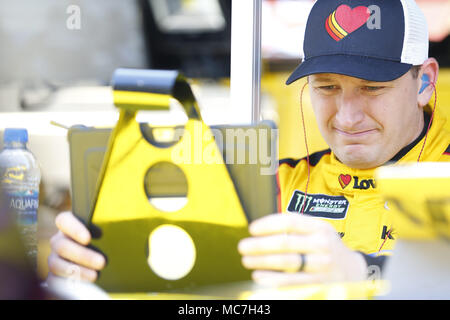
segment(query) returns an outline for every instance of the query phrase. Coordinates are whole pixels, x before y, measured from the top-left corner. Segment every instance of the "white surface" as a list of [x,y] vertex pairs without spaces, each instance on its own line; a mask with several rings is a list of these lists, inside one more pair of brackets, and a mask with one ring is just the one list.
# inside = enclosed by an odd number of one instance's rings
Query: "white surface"
[[55,296],[60,299],[71,300],[110,300],[109,295],[103,290],[95,284],[82,281],[80,281],[80,277],[79,270],[74,267],[73,272],[73,276],[68,278],[52,277],[48,278],[46,282],[42,284],[43,289],[48,291]]

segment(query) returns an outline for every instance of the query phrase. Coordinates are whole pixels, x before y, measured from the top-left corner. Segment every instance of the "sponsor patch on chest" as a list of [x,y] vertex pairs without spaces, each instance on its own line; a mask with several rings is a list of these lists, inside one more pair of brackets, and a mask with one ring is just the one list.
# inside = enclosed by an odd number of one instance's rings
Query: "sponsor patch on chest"
[[349,206],[349,201],[343,196],[333,196],[321,194],[307,194],[305,198],[305,193],[295,189],[287,208],[287,211],[297,213],[303,212],[304,213],[315,217],[319,217],[331,219],[345,219]]

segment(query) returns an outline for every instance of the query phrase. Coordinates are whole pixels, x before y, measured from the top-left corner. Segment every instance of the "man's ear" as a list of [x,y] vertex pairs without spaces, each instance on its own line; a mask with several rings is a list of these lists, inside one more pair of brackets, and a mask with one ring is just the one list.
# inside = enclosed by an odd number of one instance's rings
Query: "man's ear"
[[439,65],[436,59],[432,58],[428,58],[423,64],[420,70],[418,77],[419,77],[418,84],[417,92],[418,98],[418,103],[421,108],[425,107],[428,103],[432,97],[434,92],[438,77],[439,69]]

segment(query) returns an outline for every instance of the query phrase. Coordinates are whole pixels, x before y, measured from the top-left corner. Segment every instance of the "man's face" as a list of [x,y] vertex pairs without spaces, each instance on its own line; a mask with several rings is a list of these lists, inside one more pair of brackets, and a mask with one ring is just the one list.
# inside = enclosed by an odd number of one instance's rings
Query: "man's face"
[[362,169],[374,168],[383,164],[390,160],[404,147],[416,139],[423,128],[423,117],[422,108],[418,105],[417,96],[419,81],[413,77],[410,71],[403,76],[393,81],[387,82],[371,82],[347,76],[335,74],[316,74],[309,77],[311,101],[319,127],[322,135],[339,160],[350,167]]

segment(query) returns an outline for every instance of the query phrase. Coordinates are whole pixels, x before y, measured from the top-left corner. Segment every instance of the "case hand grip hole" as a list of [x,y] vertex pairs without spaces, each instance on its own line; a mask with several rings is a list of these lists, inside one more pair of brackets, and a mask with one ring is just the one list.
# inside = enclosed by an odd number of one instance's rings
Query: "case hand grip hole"
[[147,197],[151,205],[157,209],[164,212],[173,212],[181,210],[188,202],[187,198],[188,186],[186,176],[180,168],[174,164],[167,162],[158,162],[147,171],[144,181],[144,186]]
[[196,258],[196,247],[190,235],[184,230],[178,226],[165,224],[158,227],[149,235],[148,244],[149,251],[147,262],[154,273],[160,277],[169,280],[178,280],[189,274],[195,264]]

